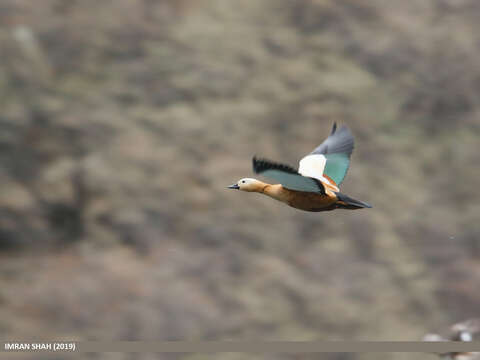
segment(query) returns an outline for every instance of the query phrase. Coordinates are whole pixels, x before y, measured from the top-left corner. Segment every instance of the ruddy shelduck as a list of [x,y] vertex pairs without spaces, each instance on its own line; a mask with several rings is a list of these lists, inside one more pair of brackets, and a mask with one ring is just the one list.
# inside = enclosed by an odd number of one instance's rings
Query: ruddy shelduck
[[274,179],[279,184],[270,184],[251,178],[244,178],[227,188],[264,194],[270,197],[285,203],[290,206],[301,210],[314,212],[334,210],[339,208],[344,209],[351,209],[372,208],[369,204],[352,198],[339,192],[339,186],[342,182],[348,170],[354,145],[353,135],[347,126],[342,126],[338,131],[336,123],[327,139],[310,153],[300,160],[298,170],[286,165],[263,159],[253,158],[253,169],[255,173]]

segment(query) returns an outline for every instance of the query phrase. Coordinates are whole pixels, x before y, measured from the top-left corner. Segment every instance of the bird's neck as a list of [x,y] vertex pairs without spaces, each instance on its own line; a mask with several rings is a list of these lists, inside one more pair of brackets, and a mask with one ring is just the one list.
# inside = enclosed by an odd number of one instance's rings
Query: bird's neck
[[287,195],[285,190],[282,186],[281,184],[272,184],[262,183],[260,184],[259,184],[257,192],[264,194],[277,200],[284,201],[286,200],[286,195]]

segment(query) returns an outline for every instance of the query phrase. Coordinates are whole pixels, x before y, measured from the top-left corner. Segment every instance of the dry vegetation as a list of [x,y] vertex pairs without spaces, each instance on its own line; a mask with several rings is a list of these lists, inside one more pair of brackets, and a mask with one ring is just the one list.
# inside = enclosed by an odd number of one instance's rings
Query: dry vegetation
[[[1,0],[0,5],[0,239],[0,336],[11,339],[36,337],[88,339],[224,339],[311,340],[316,339],[415,340],[431,330],[479,314],[480,295],[479,192],[480,33],[478,29],[480,2],[474,0],[370,1],[344,0],[170,0],[61,1]],[[225,190],[226,185],[251,173],[250,157],[256,153],[293,164],[322,140],[334,121],[350,125],[358,142],[344,192],[374,204],[373,210],[317,214],[303,213],[261,197]],[[198,355],[179,355],[170,357],[192,360],[212,358]],[[331,358],[347,359],[355,356],[340,354]],[[92,358],[120,358],[109,354]],[[233,354],[217,358],[241,359]],[[388,358],[383,353],[367,359]]]

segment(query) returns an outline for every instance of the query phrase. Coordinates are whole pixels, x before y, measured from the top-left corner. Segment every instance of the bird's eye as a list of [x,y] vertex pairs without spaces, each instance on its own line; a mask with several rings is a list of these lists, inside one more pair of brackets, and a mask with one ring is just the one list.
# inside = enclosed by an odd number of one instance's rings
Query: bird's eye
[[242,180],[242,183],[245,183],[245,180]]

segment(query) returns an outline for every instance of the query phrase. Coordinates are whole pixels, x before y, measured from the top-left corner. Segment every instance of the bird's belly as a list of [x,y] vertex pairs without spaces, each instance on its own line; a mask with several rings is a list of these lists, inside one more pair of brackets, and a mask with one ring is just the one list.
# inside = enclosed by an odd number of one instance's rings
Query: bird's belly
[[300,192],[294,191],[296,192],[292,192],[291,196],[287,204],[292,207],[306,211],[310,211],[315,212],[332,210],[335,209],[335,204],[338,199],[334,196],[327,194],[324,195],[312,193]]

